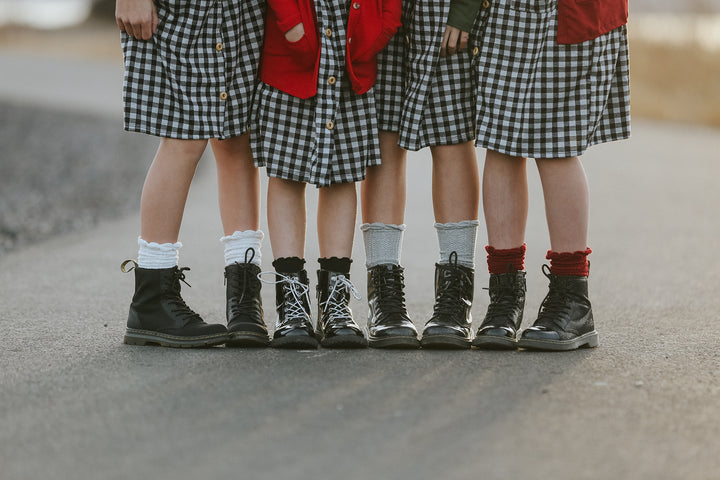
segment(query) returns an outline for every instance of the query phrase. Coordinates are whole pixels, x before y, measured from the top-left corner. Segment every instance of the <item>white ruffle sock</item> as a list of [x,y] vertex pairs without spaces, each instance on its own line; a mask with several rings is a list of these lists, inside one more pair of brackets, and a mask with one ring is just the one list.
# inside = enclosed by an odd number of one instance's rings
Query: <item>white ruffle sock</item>
[[366,268],[371,268],[378,265],[385,264],[400,265],[400,260],[404,231],[406,227],[404,224],[400,225],[377,223],[367,223],[361,225],[365,247],[366,257]]
[[468,220],[454,223],[435,224],[439,245],[439,264],[448,264],[451,252],[456,252],[458,264],[470,268],[474,268],[475,258],[475,252],[477,231],[479,223],[477,220]]
[[222,237],[220,240],[224,245],[224,251],[226,266],[236,263],[251,263],[260,266],[261,262],[261,245],[264,235],[262,231],[245,230],[247,231],[236,231],[231,235]]
[[147,242],[138,236],[138,256],[137,263],[139,268],[150,269],[164,269],[174,267],[178,265],[179,255],[179,250],[182,245],[180,242],[159,244],[154,242]]

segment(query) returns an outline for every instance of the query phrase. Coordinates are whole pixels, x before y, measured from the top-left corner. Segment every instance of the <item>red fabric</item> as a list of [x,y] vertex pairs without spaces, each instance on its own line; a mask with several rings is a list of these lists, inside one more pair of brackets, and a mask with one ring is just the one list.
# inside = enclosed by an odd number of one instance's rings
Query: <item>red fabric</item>
[[490,245],[485,247],[488,254],[487,259],[489,273],[496,274],[501,274],[524,270],[524,260],[527,247],[525,243],[522,246],[509,249],[496,249]]
[[628,0],[558,0],[558,29],[557,40],[558,44],[574,44],[588,41],[626,24],[628,19]]
[[[324,31],[318,32],[313,0],[268,0],[265,40],[260,71],[261,80],[267,84],[287,93],[300,98],[310,98],[317,93],[318,71],[320,51],[320,43],[318,35],[325,35]],[[361,94],[367,92],[375,83],[377,72],[377,64],[376,55],[384,48],[400,26],[401,0],[353,0],[349,12],[347,32],[346,68],[354,93]],[[306,35],[299,41],[292,44],[285,39],[285,33],[302,21]]]
[[585,251],[567,252],[554,252],[550,250],[547,252],[546,259],[550,260],[550,272],[555,275],[580,276],[588,276],[589,272],[589,265],[587,257],[593,251],[588,247]]

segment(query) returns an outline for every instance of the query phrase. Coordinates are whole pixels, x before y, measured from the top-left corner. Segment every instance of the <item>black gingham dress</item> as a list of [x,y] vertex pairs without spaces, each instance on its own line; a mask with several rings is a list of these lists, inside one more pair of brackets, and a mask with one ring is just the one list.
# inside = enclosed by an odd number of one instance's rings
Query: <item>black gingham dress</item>
[[[259,85],[251,132],[251,143],[257,166],[265,166],[268,176],[314,184],[319,187],[364,180],[366,167],[380,164],[377,117],[373,89],[361,95],[354,94],[345,70],[346,27],[350,0],[315,0],[321,46],[317,95],[308,99],[300,99],[263,83]],[[331,35],[324,34],[330,28]]]
[[481,26],[480,54],[476,58],[478,73],[478,135],[476,145],[510,155],[537,158],[555,158],[581,155],[590,145],[628,138],[630,134],[629,79],[627,29],[623,26],[594,40],[573,45],[558,45],[556,41],[557,29],[557,0],[491,0],[490,14]]
[[382,105],[378,94],[378,107],[382,129],[399,132],[399,145],[410,150],[418,150],[427,146],[452,145],[474,140],[476,136],[475,126],[476,116],[476,78],[473,72],[472,60],[477,51],[472,47],[476,42],[477,27],[472,29],[469,40],[470,48],[452,56],[440,57],[440,50],[449,12],[450,2],[445,0],[408,0],[403,3],[403,22],[404,26],[381,56],[380,71],[377,90],[383,90]]
[[122,32],[125,73],[123,90],[125,130],[171,138],[190,139],[226,138],[243,134],[247,129],[264,34],[264,0],[155,0],[159,21],[157,32],[149,41],[137,40]]

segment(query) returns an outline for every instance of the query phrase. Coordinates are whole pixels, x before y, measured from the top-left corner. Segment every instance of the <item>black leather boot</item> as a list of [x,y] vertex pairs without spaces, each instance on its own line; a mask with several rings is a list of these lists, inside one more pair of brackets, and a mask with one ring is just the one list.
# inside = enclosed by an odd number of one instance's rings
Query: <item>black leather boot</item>
[[572,350],[582,347],[598,347],[598,334],[595,330],[591,305],[588,295],[588,276],[564,276],[551,274],[548,266],[543,264],[543,272],[550,282],[548,293],[542,303],[537,319],[531,327],[523,331],[517,346],[522,348],[540,350]]
[[470,348],[472,331],[471,330],[471,309],[474,291],[474,269],[457,264],[457,255],[454,251],[450,256],[450,264],[436,264],[435,275],[435,301],[433,313],[424,328],[421,341],[423,348],[445,348],[449,349]]
[[[168,347],[204,347],[222,344],[228,340],[227,327],[219,324],[208,324],[196,313],[188,307],[181,296],[181,281],[187,284],[184,272],[190,268],[147,269],[139,268],[133,260],[122,263],[121,269],[125,272],[135,270],[135,291],[129,311],[124,343],[134,345],[158,345]],[[129,264],[133,264],[132,268],[125,268]]]
[[397,348],[414,349],[419,348],[420,344],[416,328],[410,319],[405,305],[403,268],[399,265],[387,264],[381,264],[368,269],[367,287],[369,312],[368,317],[369,346],[375,348]]
[[320,339],[321,346],[328,348],[366,348],[368,343],[363,331],[355,322],[349,304],[351,292],[356,298],[360,298],[349,279],[349,275],[325,270],[318,270],[317,300],[318,304],[318,316],[316,328],[316,334]]
[[261,295],[261,282],[257,276],[260,272],[260,267],[248,261],[244,263],[235,263],[225,267],[226,297],[226,314],[228,325],[229,339],[226,346],[231,347],[264,347],[269,345],[270,341],[263,313]]
[[517,332],[522,321],[526,294],[526,271],[516,271],[503,274],[490,274],[489,289],[490,303],[485,317],[472,343],[476,347],[486,349],[515,349],[517,345]]
[[276,307],[277,315],[276,324],[271,346],[275,348],[310,349],[316,349],[319,344],[312,323],[311,317],[310,302],[308,294],[309,288],[309,281],[305,269],[295,273],[276,273]]

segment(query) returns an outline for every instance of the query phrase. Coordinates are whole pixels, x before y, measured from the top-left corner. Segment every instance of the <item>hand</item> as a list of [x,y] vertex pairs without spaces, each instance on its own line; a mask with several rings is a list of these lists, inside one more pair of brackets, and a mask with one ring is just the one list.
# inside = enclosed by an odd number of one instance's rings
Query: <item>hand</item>
[[285,37],[288,42],[293,43],[300,41],[305,34],[304,28],[302,22],[293,27],[285,33]]
[[120,30],[125,32],[130,35],[139,40],[149,40],[156,33],[158,22],[158,16],[153,0],[116,0],[116,22]]
[[441,57],[450,56],[467,48],[469,36],[469,33],[462,31],[458,28],[446,25],[440,52]]

